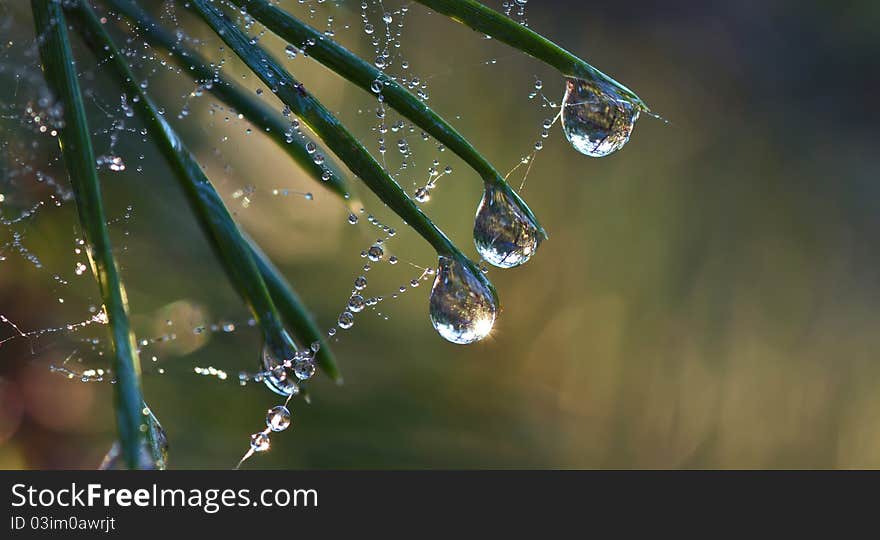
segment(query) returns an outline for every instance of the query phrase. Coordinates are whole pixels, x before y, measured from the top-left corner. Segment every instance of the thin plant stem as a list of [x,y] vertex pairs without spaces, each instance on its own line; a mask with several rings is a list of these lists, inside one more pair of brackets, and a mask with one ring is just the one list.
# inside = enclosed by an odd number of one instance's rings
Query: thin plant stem
[[135,338],[130,326],[126,294],[119,274],[107,228],[93,148],[64,13],[58,0],[31,0],[42,67],[50,89],[63,107],[64,125],[59,129],[58,139],[73,191],[86,248],[92,271],[98,283],[111,335],[113,373],[115,378],[114,397],[119,443],[124,462],[128,468],[151,468],[155,466],[145,459],[148,440],[149,413],[144,404],[140,379],[141,371]]

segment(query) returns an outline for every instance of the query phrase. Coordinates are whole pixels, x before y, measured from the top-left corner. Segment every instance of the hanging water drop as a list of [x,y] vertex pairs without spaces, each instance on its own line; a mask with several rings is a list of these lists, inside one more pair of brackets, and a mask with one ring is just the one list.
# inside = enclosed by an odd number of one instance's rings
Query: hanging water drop
[[[280,339],[280,344],[273,348],[269,342],[264,344],[262,352],[262,366],[267,374],[264,380],[265,384],[273,391],[284,396],[288,396],[296,394],[299,389],[294,379],[289,372],[284,363],[289,359],[283,357],[288,354],[291,358],[296,351],[296,347],[293,341],[287,332],[282,332]],[[286,353],[282,352],[285,348],[288,352]],[[279,347],[283,350],[278,351]]]
[[441,256],[436,277],[433,284],[429,304],[429,311],[432,325],[444,339],[457,344],[466,344],[481,340],[490,333],[496,317],[498,300],[493,287],[483,275],[475,272],[467,265],[452,258]]
[[566,91],[562,105],[562,124],[565,135],[574,148],[583,154],[594,157],[603,157],[620,149],[628,142],[639,114],[638,109],[629,101],[624,98],[611,86],[604,83],[568,78],[566,82]]
[[303,381],[310,379],[315,373],[316,367],[311,358],[307,358],[297,361],[294,365],[294,372],[297,378]]
[[340,328],[344,330],[350,329],[354,323],[354,316],[350,311],[345,311],[340,314],[338,318],[337,323]]
[[364,309],[365,305],[365,301],[363,297],[359,294],[355,294],[350,297],[347,306],[351,312],[356,313],[360,312]]
[[259,432],[251,435],[251,449],[255,452],[263,452],[269,450],[270,446],[270,440],[268,434],[263,432]]
[[266,422],[267,427],[273,431],[278,432],[286,430],[291,425],[291,414],[287,407],[283,405],[279,405],[272,408],[267,411]]
[[509,268],[524,264],[533,256],[543,238],[543,234],[537,224],[512,196],[503,189],[492,185],[487,185],[476,215],[474,227],[474,241],[477,249],[483,259],[496,267]]
[[415,200],[420,203],[424,203],[430,200],[430,194],[429,190],[424,187],[420,187],[415,191],[414,196]]

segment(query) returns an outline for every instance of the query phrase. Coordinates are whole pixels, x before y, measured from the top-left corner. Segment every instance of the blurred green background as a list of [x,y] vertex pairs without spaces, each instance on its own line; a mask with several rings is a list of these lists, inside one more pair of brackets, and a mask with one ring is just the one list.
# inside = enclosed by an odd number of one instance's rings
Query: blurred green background
[[[490,340],[466,348],[446,343],[433,331],[427,316],[428,282],[360,315],[334,346],[346,384],[316,381],[312,406],[294,402],[292,430],[273,437],[273,450],[248,462],[247,468],[847,468],[880,466],[880,332],[877,232],[880,216],[875,98],[878,79],[880,5],[876,2],[604,2],[532,0],[525,11],[531,26],[634,89],[671,124],[643,117],[625,149],[603,160],[581,156],[568,145],[557,123],[536,157],[522,194],[551,235],[534,259],[521,269],[490,271],[504,307]],[[156,149],[142,142],[132,118],[114,150],[126,160],[127,171],[102,173],[111,219],[133,206],[132,218],[112,226],[139,339],[176,333],[177,339],[144,348],[146,398],[168,432],[172,468],[232,468],[277,398],[260,385],[238,386],[237,373],[257,366],[261,341],[207,246]],[[202,162],[243,227],[262,243],[327,329],[332,325],[365,261],[359,254],[381,233],[363,217],[355,228],[346,223],[347,209],[308,179],[266,138],[219,110],[213,96],[187,97],[196,85],[151,59],[137,69]],[[530,152],[550,111],[528,96],[539,78],[549,99],[560,101],[564,81],[540,63],[413,4],[405,18],[400,51],[428,86],[431,106],[448,118],[502,171]],[[108,366],[83,338],[104,337],[99,327],[0,344],[0,468],[94,468],[114,439],[110,384],[73,382],[47,369],[72,354],[77,369]],[[74,274],[75,207],[48,205],[18,227],[0,229],[0,312],[26,331],[82,321],[98,297],[91,278]],[[25,106],[36,99],[39,74],[27,2],[1,1],[0,157],[3,218],[10,218],[52,192],[36,179],[38,169],[66,183],[54,141],[25,120]],[[399,177],[407,191],[424,182],[433,158],[453,167],[423,209],[468,253],[475,254],[470,234],[481,187],[475,175],[452,155],[421,139],[409,134],[417,163]],[[376,146],[374,99],[300,55],[287,66],[374,150]],[[435,263],[427,246],[353,180],[368,213],[401,231],[387,245],[404,263],[370,271],[370,295],[388,295],[419,273],[405,261],[424,266]],[[330,15],[338,40],[370,59],[373,52],[361,27],[359,2],[286,3],[291,11],[323,29]],[[102,110],[118,106],[118,93],[80,45],[77,49],[95,132],[112,124]],[[174,19],[194,37],[207,39],[202,52],[218,60],[220,42],[178,6],[148,1],[170,27]],[[224,71],[252,90],[262,86],[226,53]],[[11,246],[13,229],[44,265],[36,269]],[[194,332],[194,327],[235,321],[236,332]],[[227,381],[193,374],[194,366],[227,370]],[[96,154],[108,152],[109,134],[96,134]],[[267,35],[262,42],[283,56],[283,43]],[[399,137],[388,132],[389,164]],[[271,195],[284,188],[315,197]],[[15,332],[0,324],[0,341]],[[371,6],[367,13],[376,24],[381,14]],[[176,119],[186,100],[191,113]],[[510,177],[518,187],[523,168]]]

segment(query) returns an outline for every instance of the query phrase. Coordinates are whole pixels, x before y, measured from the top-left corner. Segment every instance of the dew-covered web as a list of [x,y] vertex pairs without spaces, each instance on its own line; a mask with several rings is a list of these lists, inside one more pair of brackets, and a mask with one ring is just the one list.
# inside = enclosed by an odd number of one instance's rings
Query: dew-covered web
[[[55,266],[58,256],[47,257],[40,241],[31,244],[31,238],[46,236],[40,222],[55,218],[69,207],[73,197],[65,179],[56,176],[58,130],[63,122],[63,113],[46,89],[36,62],[36,47],[33,35],[24,33],[15,23],[19,14],[12,11],[13,7],[5,4],[0,9],[0,31],[5,37],[0,50],[0,87],[4,88],[0,102],[0,176],[0,275],[9,280],[42,290],[50,300],[44,311],[61,311],[69,297],[89,274],[82,240],[74,229],[65,241],[67,257],[65,264]],[[108,373],[102,368],[80,368],[83,356],[100,357],[105,351],[100,337],[85,337],[93,326],[106,325],[107,318],[102,305],[88,303],[73,307],[73,313],[79,313],[79,319],[58,320],[57,326],[30,328],[17,318],[16,305],[4,304],[0,310],[0,349],[8,349],[17,342],[23,342],[27,351],[36,358],[62,340],[69,349],[62,362],[49,364],[50,370],[87,382],[101,379]],[[133,210],[129,207],[107,222],[110,228],[124,236]],[[125,241],[118,244],[118,251],[125,252]]]
[[[16,258],[15,281],[41,282],[57,303],[41,310],[52,315],[68,297],[77,298],[79,318],[40,329],[27,328],[17,318],[14,305],[0,307],[0,352],[14,341],[25,341],[34,360],[48,360],[49,372],[77,381],[111,383],[114,375],[105,357],[109,350],[103,328],[108,319],[97,298],[81,236],[77,230],[73,198],[59,157],[57,135],[64,116],[43,82],[34,35],[20,21],[29,19],[23,6],[12,9],[5,4],[0,5],[0,35],[7,36],[0,50],[0,121],[4,132],[27,135],[0,137],[0,274]],[[407,225],[360,189],[340,201],[323,188],[288,184],[280,174],[261,182],[247,180],[237,148],[241,141],[261,137],[261,131],[211,93],[214,80],[193,79],[163,51],[150,45],[134,24],[96,2],[98,11],[145,91],[151,94],[164,115],[180,127],[186,140],[194,134],[205,139],[211,153],[199,159],[235,217],[252,219],[274,198],[291,203],[334,206],[348,234],[356,235],[361,245],[360,253],[338,254],[341,262],[352,267],[350,281],[327,293],[339,297],[338,311],[320,322],[331,345],[350,337],[358,319],[369,317],[392,320],[394,304],[417,290],[426,294],[437,272],[437,259],[398,252],[400,236],[416,236]],[[473,47],[485,53],[443,68],[414,61],[416,48],[436,46],[421,36],[407,34],[408,23],[420,4],[390,0],[339,1],[292,0],[281,7],[354,51],[360,51],[383,75],[407,88],[425,104],[431,104],[433,87],[465,92],[470,70],[493,70],[517,55],[491,43],[487,36],[472,33]],[[427,208],[436,192],[449,182],[471,182],[478,177],[430,135],[385,104],[382,94],[383,80],[375,80],[370,93],[331,107],[343,123],[351,121],[355,134],[418,205]],[[104,66],[89,59],[86,47],[75,48],[88,112],[98,169],[104,184],[113,184],[121,172],[144,179],[160,166],[146,159],[150,152],[149,132],[140,125],[127,95],[100,90]],[[329,155],[319,140],[212,34],[179,1],[165,0],[151,13],[179,42],[208,58],[214,74],[234,81],[280,113],[286,121],[285,140],[303,143],[315,164],[324,168],[324,182],[334,173],[324,164]],[[259,339],[254,319],[236,314],[214,320],[193,308],[179,308],[160,315],[159,331],[137,341],[145,376],[161,376],[187,360],[184,346],[163,356],[163,345],[200,336],[249,332]],[[564,116],[564,108],[547,95],[540,75],[528,75],[510,85],[522,84],[523,102],[538,110],[534,142],[522,141],[523,156],[505,168],[505,180],[521,192],[553,125]],[[284,363],[300,379],[283,401],[268,411],[264,429],[255,432],[240,464],[257,452],[269,450],[271,435],[291,426],[290,402],[295,395],[307,397],[319,344],[299,343],[300,354]],[[300,70],[315,73],[308,56],[311,43],[285,43],[242,10],[225,0],[215,1],[258,44],[266,47],[298,78]],[[274,375],[256,360],[234,376],[219,367],[201,364],[173,370],[174,376],[204,376],[246,387]],[[64,213],[45,220],[46,227],[63,221],[71,230],[67,260],[53,254],[50,269],[40,249],[29,244],[29,237],[41,229],[45,214]],[[131,224],[138,219],[138,203],[133,201],[120,208],[108,208],[108,224],[125,278]],[[528,26],[525,0],[487,2],[522,25]],[[377,273],[386,273],[393,278],[373,280]],[[584,101],[569,101],[573,108],[584,107]],[[460,211],[472,215],[470,204]],[[337,77],[324,70],[320,77]],[[395,287],[385,281],[401,279]],[[446,116],[452,124],[460,117]]]

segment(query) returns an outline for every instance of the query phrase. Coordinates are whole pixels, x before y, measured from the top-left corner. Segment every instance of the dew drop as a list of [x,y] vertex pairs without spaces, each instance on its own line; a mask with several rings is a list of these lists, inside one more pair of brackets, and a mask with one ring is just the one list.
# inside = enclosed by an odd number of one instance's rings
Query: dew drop
[[354,313],[360,312],[364,309],[365,305],[365,301],[363,297],[359,293],[351,296],[348,302],[347,306],[350,311]]
[[345,311],[340,314],[338,318],[337,323],[340,328],[344,330],[349,329],[353,326],[354,322],[354,316],[350,311]]
[[430,193],[428,189],[424,187],[421,187],[415,190],[414,196],[415,200],[420,203],[424,203],[430,200]]
[[456,344],[468,344],[483,339],[490,333],[496,317],[498,300],[495,292],[488,280],[483,275],[473,271],[469,266],[452,258],[440,256],[438,270],[432,288],[429,304],[430,318],[433,326],[444,339]]
[[294,372],[297,378],[304,381],[313,377],[317,368],[311,358],[307,358],[297,361],[294,365]]
[[[284,396],[288,396],[296,394],[299,390],[295,381],[284,364],[287,359],[279,356],[279,352],[274,351],[272,347],[268,342],[264,344],[262,352],[262,367],[268,373],[264,379],[265,384],[273,391]],[[283,332],[281,338],[282,346],[290,351],[291,356],[296,351],[296,347],[293,341],[287,332]]]
[[263,432],[259,432],[251,435],[251,447],[254,452],[264,452],[269,450],[270,446],[270,440],[268,434]]
[[474,240],[476,247],[482,258],[492,265],[502,268],[512,268],[525,263],[534,255],[543,237],[537,224],[513,197],[503,189],[492,185],[487,185],[476,215],[474,227]]
[[367,256],[371,262],[377,262],[381,260],[384,255],[384,251],[381,246],[377,245],[372,245],[367,252]]
[[286,430],[291,425],[291,414],[287,407],[283,405],[279,405],[272,408],[267,411],[266,422],[267,427],[273,431],[278,432]]
[[583,154],[594,157],[606,156],[620,149],[628,142],[639,114],[638,109],[630,102],[624,98],[610,85],[568,77],[566,81],[566,91],[562,105],[562,124],[565,135],[574,148]]

